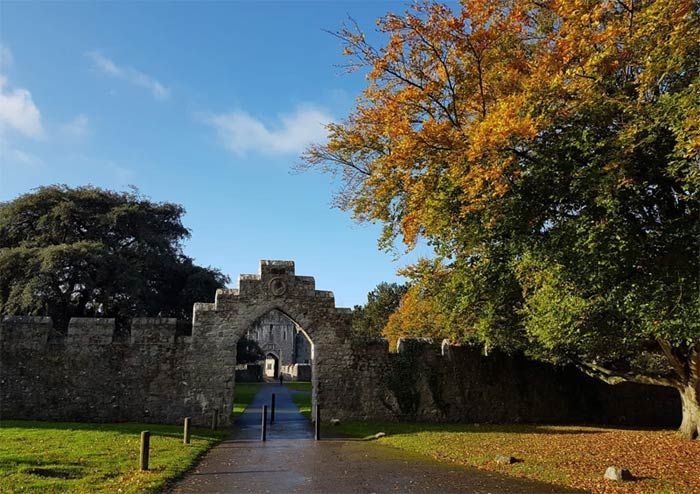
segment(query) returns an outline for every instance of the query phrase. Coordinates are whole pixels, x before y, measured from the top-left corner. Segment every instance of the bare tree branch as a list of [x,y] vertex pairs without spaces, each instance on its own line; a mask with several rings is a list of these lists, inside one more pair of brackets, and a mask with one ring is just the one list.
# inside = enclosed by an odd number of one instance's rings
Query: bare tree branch
[[666,386],[678,388],[681,384],[677,380],[669,378],[647,376],[638,374],[614,371],[592,363],[580,362],[576,366],[584,373],[594,378],[599,379],[611,385],[619,384],[623,382],[631,382],[640,384],[644,384]]

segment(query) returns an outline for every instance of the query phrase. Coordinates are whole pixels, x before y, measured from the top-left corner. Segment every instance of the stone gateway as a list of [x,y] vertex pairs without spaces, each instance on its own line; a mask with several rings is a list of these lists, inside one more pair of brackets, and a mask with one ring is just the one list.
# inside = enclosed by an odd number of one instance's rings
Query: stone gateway
[[220,424],[229,424],[235,385],[236,343],[259,319],[272,312],[281,313],[293,321],[311,343],[311,361],[313,380],[313,403],[321,402],[330,414],[343,414],[342,389],[339,367],[349,362],[350,310],[335,308],[333,292],[316,290],[314,278],[295,275],[294,263],[290,261],[261,261],[258,275],[240,275],[237,289],[217,290],[214,303],[194,304],[191,331],[180,332],[176,319],[142,318],[132,320],[130,335],[115,335],[114,319],[73,318],[65,335],[54,331],[50,317],[4,316],[0,330],[1,372],[0,416],[4,418],[39,418],[61,420],[85,420],[116,421],[131,420],[178,423],[186,416],[191,416],[194,424],[209,424],[213,414],[218,413]]
[[387,341],[352,337],[350,309],[335,308],[333,292],[316,290],[314,278],[296,275],[293,261],[261,261],[258,275],[240,275],[237,289],[217,290],[214,303],[195,303],[191,324],[163,318],[133,318],[129,331],[116,332],[114,319],[72,318],[66,334],[56,331],[49,317],[5,316],[0,325],[0,419],[17,419],[180,423],[188,415],[196,425],[209,425],[216,414],[220,425],[229,425],[234,394],[237,342],[269,314],[283,314],[308,341],[313,388],[312,401],[322,407],[326,418],[486,422],[577,422],[675,426],[680,422],[677,392],[671,389],[637,385],[608,386],[567,367],[563,369],[517,357],[495,354],[485,357],[477,349],[423,340],[402,340],[397,353],[388,353]]

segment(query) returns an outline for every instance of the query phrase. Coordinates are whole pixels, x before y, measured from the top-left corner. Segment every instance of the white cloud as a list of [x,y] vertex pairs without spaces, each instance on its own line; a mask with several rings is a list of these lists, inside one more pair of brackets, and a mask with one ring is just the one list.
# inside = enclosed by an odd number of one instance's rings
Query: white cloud
[[10,68],[14,63],[14,58],[12,53],[9,47],[0,43],[0,69]]
[[230,113],[209,115],[205,121],[215,128],[222,143],[233,152],[238,155],[243,155],[249,152],[256,152],[262,154],[289,154],[301,152],[308,144],[325,139],[326,135],[325,125],[332,120],[331,116],[322,110],[311,106],[298,107],[292,114],[280,114],[278,124],[274,126],[269,126],[245,111],[235,111]]
[[44,133],[42,124],[40,111],[34,103],[31,94],[28,90],[21,88],[12,89],[7,85],[7,80],[4,76],[0,75],[0,131],[4,131],[8,127],[25,135],[31,137],[38,138],[42,137]]
[[94,62],[94,67],[106,75],[124,80],[134,85],[147,89],[156,99],[163,100],[169,98],[171,92],[169,88],[164,85],[154,78],[133,68],[118,65],[110,59],[98,52],[93,51],[86,54]]
[[60,127],[61,133],[67,137],[76,138],[83,138],[89,135],[90,131],[88,117],[84,114],[79,114],[74,118],[64,123]]

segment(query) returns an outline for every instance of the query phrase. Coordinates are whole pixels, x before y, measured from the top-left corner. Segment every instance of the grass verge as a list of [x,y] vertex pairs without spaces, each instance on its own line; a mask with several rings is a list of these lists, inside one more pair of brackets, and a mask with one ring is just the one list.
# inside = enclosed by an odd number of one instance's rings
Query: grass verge
[[[55,423],[26,421],[1,421],[0,426],[0,492],[5,493],[122,493],[154,493],[185,472],[195,460],[223,437],[224,433],[201,429],[193,429],[190,446],[182,444],[182,426],[126,423],[119,424]],[[151,431],[150,456],[150,470],[146,472],[138,471],[140,433],[143,429]]]
[[[368,439],[378,432],[386,432],[387,436],[378,440],[381,444],[423,454],[441,461],[465,465],[517,477],[527,478],[564,486],[584,489],[597,493],[700,493],[700,441],[681,440],[674,431],[642,430],[573,426],[435,424],[407,423],[351,422],[333,428],[339,432],[355,437]],[[629,469],[635,478],[632,482],[615,483],[603,480],[603,474],[606,468],[613,465]],[[511,465],[497,465],[493,459],[500,454],[513,456],[522,461]]]
[[260,389],[262,383],[236,383],[234,393],[234,404],[232,412],[233,419],[235,419],[249,406]]
[[310,420],[311,416],[311,400],[312,382],[289,382],[284,384],[285,386],[294,391],[291,396],[293,401],[298,407],[303,416]]

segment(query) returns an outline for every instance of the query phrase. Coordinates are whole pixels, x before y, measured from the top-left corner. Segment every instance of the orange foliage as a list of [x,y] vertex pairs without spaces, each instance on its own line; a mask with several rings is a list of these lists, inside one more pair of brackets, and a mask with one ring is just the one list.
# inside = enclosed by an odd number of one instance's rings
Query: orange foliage
[[421,288],[417,285],[410,288],[407,293],[403,296],[398,310],[391,315],[383,332],[384,337],[388,340],[390,350],[395,351],[398,338],[407,335],[414,337],[425,337],[440,338],[445,337],[445,317],[441,312],[434,298],[426,296],[422,293]]
[[[344,53],[355,60],[351,67],[367,67],[369,83],[354,112],[341,124],[331,125],[329,142],[310,148],[304,157],[309,164],[334,163],[346,168],[348,193],[342,205],[354,212],[357,218],[388,223],[387,238],[399,235],[412,247],[419,236],[439,236],[445,224],[462,220],[464,216],[486,210],[491,202],[505,196],[521,171],[520,146],[557,121],[576,113],[578,106],[608,97],[601,81],[612,74],[619,78],[636,78],[636,92],[623,102],[631,111],[637,102],[657,97],[666,74],[675,72],[700,35],[693,0],[549,0],[542,2],[522,0],[463,0],[459,13],[440,3],[418,2],[404,15],[389,14],[379,21],[379,29],[389,36],[385,48],[373,49],[359,30],[344,30],[337,34],[347,43]],[[688,115],[688,129],[697,128],[696,115]],[[699,148],[697,134],[694,141],[683,144],[689,148]],[[444,176],[450,180],[450,194],[445,189]]]

